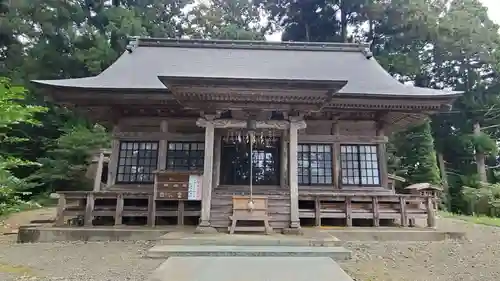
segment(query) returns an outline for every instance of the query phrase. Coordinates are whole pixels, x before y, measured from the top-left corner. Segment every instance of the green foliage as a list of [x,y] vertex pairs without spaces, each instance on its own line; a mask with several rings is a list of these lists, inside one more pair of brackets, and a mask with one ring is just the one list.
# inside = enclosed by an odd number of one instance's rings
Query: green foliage
[[500,215],[500,184],[483,184],[477,188],[464,186],[463,191],[464,196],[468,204],[469,209],[469,213],[481,215],[496,216]]
[[495,155],[498,151],[498,147],[496,141],[494,140],[488,135],[482,132],[478,135],[474,135],[470,136],[472,143],[472,144],[476,150],[476,151],[487,154],[491,154]]
[[45,187],[44,192],[52,192],[58,190],[80,190],[89,188],[90,182],[85,176],[92,153],[99,149],[110,147],[110,136],[102,126],[95,126],[91,128],[81,125],[64,130],[66,131],[48,147],[47,157],[41,158],[37,161],[41,164],[41,168],[28,178],[32,183],[28,189],[39,188],[40,185]]
[[[37,113],[45,112],[45,108],[37,106],[22,104],[26,96],[25,88],[19,87],[13,87],[8,79],[0,78],[0,142],[14,142],[21,143],[23,139],[9,137],[8,130],[14,125],[24,123],[37,125],[40,123],[33,117]],[[34,165],[34,163],[17,158],[0,151],[0,214],[10,211],[12,207],[22,203],[19,191],[25,184],[25,181],[16,177],[12,174],[11,169],[21,166]]]
[[[500,38],[497,26],[488,18],[486,10],[478,0],[437,1],[433,0],[315,0],[305,1],[283,0],[260,0],[256,1],[236,0],[210,0],[193,6],[194,0],[131,0],[109,1],[83,0],[66,1],[54,0],[33,0],[29,1],[13,1],[9,7],[0,10],[0,76],[8,76],[15,85],[23,85],[32,92],[28,94],[2,80],[0,103],[0,180],[10,190],[3,189],[0,204],[10,205],[23,196],[20,192],[29,191],[36,195],[63,188],[72,189],[85,185],[84,171],[89,151],[109,145],[109,135],[101,128],[91,128],[68,111],[43,101],[40,94],[27,82],[31,79],[54,79],[84,77],[99,74],[123,53],[129,36],[179,37],[225,39],[263,39],[265,32],[283,31],[283,40],[308,41],[350,41],[371,42],[376,59],[392,74],[402,82],[412,82],[417,86],[441,89],[445,87],[465,93],[454,105],[452,111],[433,116],[432,121],[392,136],[388,145],[390,170],[408,179],[409,183],[420,182],[440,183],[434,148],[445,158],[445,168],[449,185],[448,194],[452,210],[465,212],[469,209],[468,192],[463,192],[463,186],[475,186],[477,182],[475,152],[488,154],[487,163],[491,183],[499,182],[500,162],[497,158],[497,142],[500,138],[500,80]],[[479,136],[473,136],[472,129],[475,122],[486,128]],[[267,16],[266,26],[262,26],[261,15]],[[42,167],[25,166],[39,161]]]
[[441,181],[434,148],[434,141],[431,132],[430,122],[425,122],[424,124],[416,126],[405,131],[395,135],[392,142],[397,148],[394,154],[399,160],[399,166],[401,170],[404,170],[404,173],[397,173],[407,179],[408,184],[427,182],[440,185]]

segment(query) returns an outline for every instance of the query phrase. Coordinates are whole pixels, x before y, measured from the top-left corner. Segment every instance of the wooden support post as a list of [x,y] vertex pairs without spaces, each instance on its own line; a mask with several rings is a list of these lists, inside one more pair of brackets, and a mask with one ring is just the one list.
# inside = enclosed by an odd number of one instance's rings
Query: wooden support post
[[198,227],[197,232],[214,232],[215,229],[211,228],[210,221],[211,202],[213,178],[213,171],[212,173],[213,165],[214,148],[215,130],[215,125],[213,121],[216,117],[215,115],[205,115],[206,120],[202,122],[198,122],[197,125],[205,127],[205,137],[204,160],[204,166],[202,188],[202,208],[201,212],[200,223]]
[[148,216],[147,220],[148,226],[154,227],[156,222],[156,202],[154,196],[155,195],[149,195],[148,198]]
[[[341,172],[340,161],[340,150],[341,150],[339,142],[334,142],[332,147],[333,151],[333,155],[332,172],[333,172],[332,177],[334,188],[339,189],[341,186],[341,181],[340,176]],[[332,126],[332,133],[335,137],[339,135],[339,125],[336,121]]]
[[321,204],[320,199],[321,198],[317,197],[315,199],[315,225],[319,227],[321,227]]
[[184,218],[185,202],[183,200],[179,200],[178,203],[178,210],[177,214],[178,214],[177,220],[177,224],[180,225],[184,225]]
[[299,117],[289,117],[290,121],[289,138],[289,170],[288,172],[289,176],[290,198],[290,227],[293,229],[300,229],[300,224],[298,204],[298,162],[298,153],[297,149],[298,145],[298,130],[306,128],[306,123]]
[[122,224],[124,207],[124,195],[121,193],[120,192],[117,196],[116,206],[115,215],[115,226],[123,225]]
[[351,198],[346,196],[345,199],[345,210],[346,222],[346,226],[351,227],[352,227],[352,209]]
[[406,205],[406,198],[402,196],[401,195],[399,199],[400,201],[400,210],[401,222],[401,226],[406,227],[408,226],[407,212]]
[[[120,141],[114,137],[113,136],[112,144],[111,153],[108,165],[108,175],[107,182],[106,186],[109,187],[114,185],[116,181],[117,172],[118,166],[118,159],[120,147]],[[113,129],[113,134],[119,133],[120,130],[118,125],[115,125]]]
[[280,186],[283,190],[284,189],[288,187],[288,177],[287,172],[288,162],[288,158],[287,153],[288,155],[287,142],[287,133],[284,129],[281,134],[280,145]]
[[373,224],[375,227],[379,227],[380,225],[380,218],[379,207],[378,198],[377,196],[373,196],[372,201],[373,219]]
[[92,226],[93,224],[93,212],[94,208],[95,200],[94,194],[91,192],[87,194],[86,211],[85,209],[84,225],[87,226]]
[[66,199],[64,194],[59,194],[57,212],[55,225],[58,226],[63,226],[65,222],[64,219],[64,213],[66,206]]
[[432,198],[430,196],[426,198],[427,217],[427,226],[431,228],[434,228],[436,225],[436,221]]
[[[384,143],[379,143],[377,146],[377,152],[379,159],[379,160],[380,182],[381,186],[388,189],[389,188],[388,179],[388,170],[387,166],[388,162],[386,148],[386,144]],[[376,135],[379,137],[385,137],[384,126],[385,125],[384,120],[379,120],[377,123],[376,131]]]
[[220,182],[220,167],[222,148],[222,136],[216,133],[214,133],[215,137],[214,141],[214,145],[213,176],[212,183],[213,189],[217,188],[219,186]]
[[[166,168],[166,164],[168,145],[168,140],[166,139],[162,139],[159,141],[158,154],[158,170],[165,170]],[[168,133],[168,124],[167,120],[161,120],[160,127],[160,131],[163,133]]]
[[101,187],[101,182],[103,170],[104,162],[104,152],[102,151],[101,150],[99,155],[98,162],[98,163],[95,176],[94,181],[93,191],[100,191]]

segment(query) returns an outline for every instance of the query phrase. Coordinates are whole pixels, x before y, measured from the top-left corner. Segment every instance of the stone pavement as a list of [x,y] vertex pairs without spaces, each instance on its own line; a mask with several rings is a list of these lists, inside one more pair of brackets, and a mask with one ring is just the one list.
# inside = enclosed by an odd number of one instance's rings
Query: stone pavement
[[325,257],[171,257],[158,268],[147,281],[248,281],[332,281],[353,281],[331,258]]
[[316,247],[294,246],[237,246],[199,245],[157,245],[147,251],[147,257],[152,258],[165,258],[183,256],[189,256],[200,257],[204,256],[219,257],[304,257],[328,257],[335,260],[345,260],[351,258],[351,251],[341,247]]

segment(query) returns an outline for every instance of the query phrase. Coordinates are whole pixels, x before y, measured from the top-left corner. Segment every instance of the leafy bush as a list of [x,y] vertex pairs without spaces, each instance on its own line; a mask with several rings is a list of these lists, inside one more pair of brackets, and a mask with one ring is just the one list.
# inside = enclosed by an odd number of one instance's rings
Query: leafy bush
[[[17,124],[24,123],[35,125],[39,125],[39,122],[33,117],[37,113],[45,112],[47,108],[25,104],[26,92],[24,88],[20,87],[13,87],[8,79],[4,78],[0,78],[0,142],[20,143],[24,140],[20,138],[9,137],[8,133],[12,126]],[[19,166],[32,165],[37,165],[37,163],[29,162],[0,151],[0,214],[4,214],[24,202],[21,200],[22,190],[27,183],[23,180],[18,178],[13,175],[10,170]]]
[[484,215],[493,216],[500,216],[500,183],[496,184],[490,184],[480,183],[480,187],[478,188],[464,186],[463,191],[464,197],[469,205],[469,209],[472,214]]
[[84,176],[89,164],[89,160],[93,152],[98,149],[110,147],[110,136],[102,126],[97,125],[91,128],[82,124],[65,129],[65,132],[49,146],[46,157],[37,160],[41,165],[40,169],[27,179],[32,183],[28,188],[32,191],[36,189],[35,194],[51,192],[59,190],[84,190],[91,187],[91,181]]

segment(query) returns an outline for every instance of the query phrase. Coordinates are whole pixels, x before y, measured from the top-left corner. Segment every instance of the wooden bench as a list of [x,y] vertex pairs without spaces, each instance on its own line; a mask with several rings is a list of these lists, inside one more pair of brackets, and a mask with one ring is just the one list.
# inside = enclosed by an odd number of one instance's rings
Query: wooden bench
[[[233,235],[235,231],[254,232],[264,232],[267,234],[271,234],[273,231],[269,223],[270,218],[268,215],[268,204],[267,197],[263,196],[253,196],[252,199],[254,203],[254,208],[251,210],[249,210],[248,205],[250,198],[249,196],[233,196],[232,203],[233,201],[233,214],[229,217],[231,221],[231,225],[229,228],[229,233]],[[247,226],[237,226],[238,221],[262,221],[264,225],[263,227]]]

